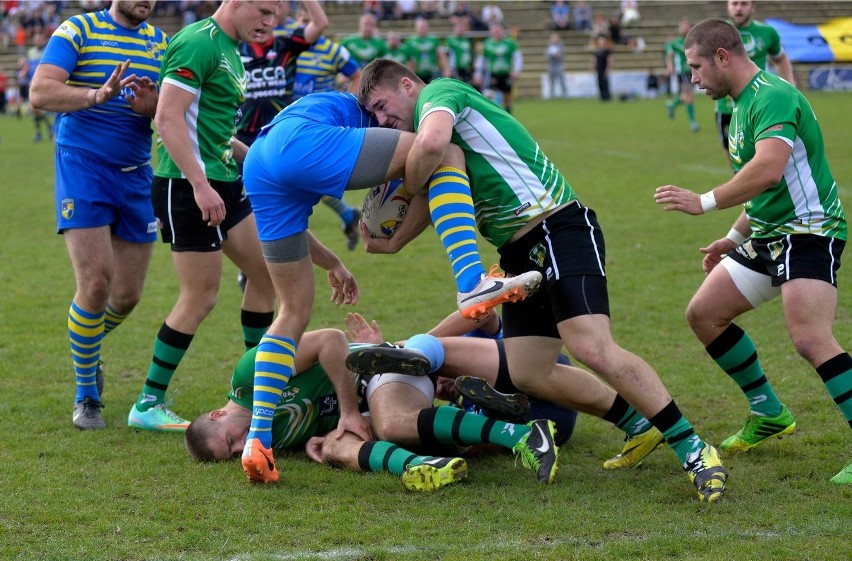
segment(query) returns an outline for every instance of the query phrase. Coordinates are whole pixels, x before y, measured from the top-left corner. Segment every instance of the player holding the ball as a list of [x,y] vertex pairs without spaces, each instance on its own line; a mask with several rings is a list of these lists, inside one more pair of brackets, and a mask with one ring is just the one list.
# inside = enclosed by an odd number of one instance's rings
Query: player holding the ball
[[[466,84],[452,79],[437,79],[426,86],[409,68],[389,60],[375,60],[363,69],[358,98],[381,125],[416,133],[416,140],[406,162],[405,186],[422,185],[447,152],[459,146],[464,152],[476,212],[476,225],[483,236],[498,248],[501,266],[509,275],[538,271],[546,279],[537,293],[524,301],[503,304],[504,344],[512,382],[522,392],[563,405],[570,403],[570,393],[554,368],[563,343],[572,356],[595,371],[663,434],[703,501],[714,502],[724,496],[727,474],[715,449],[700,439],[677,407],[654,369],[640,357],[618,346],[612,335],[605,271],[604,239],[593,210],[581,204],[572,188],[525,128],[512,116]],[[414,215],[412,206],[405,221],[428,222],[429,217]],[[409,227],[405,232],[416,232],[418,228]]]
[[[402,175],[415,135],[380,127],[351,93],[329,92],[308,95],[284,109],[262,130],[248,152],[244,164],[244,184],[255,214],[263,253],[279,302],[277,317],[261,341],[257,355],[252,423],[242,458],[243,467],[250,481],[273,482],[278,479],[271,446],[271,429],[274,410],[293,372],[294,358],[299,341],[310,319],[314,297],[313,264],[328,270],[333,303],[355,304],[358,299],[358,284],[336,255],[319,243],[308,230],[308,221],[313,209],[323,196],[341,197],[345,190],[370,188]],[[425,179],[433,178],[429,193],[442,201],[444,214],[434,220],[446,227],[438,229],[453,264],[459,290],[459,308],[475,318],[502,302],[525,297],[536,289],[542,276],[536,271],[510,279],[485,274],[476,245],[472,203],[461,151],[457,148],[435,163]],[[354,400],[341,401],[341,427],[367,440],[369,428],[354,406]],[[417,190],[407,189],[412,195],[424,190],[425,178]]]

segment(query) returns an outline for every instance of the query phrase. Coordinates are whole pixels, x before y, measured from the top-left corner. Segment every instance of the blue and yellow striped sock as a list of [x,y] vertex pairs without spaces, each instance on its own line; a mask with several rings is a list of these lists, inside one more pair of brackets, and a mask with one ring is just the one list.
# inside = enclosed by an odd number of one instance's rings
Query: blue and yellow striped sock
[[441,167],[430,177],[428,193],[431,218],[436,231],[448,255],[459,292],[470,292],[477,284],[485,273],[481,262],[476,239],[476,225],[473,204],[468,177],[464,171],[453,167]]
[[271,448],[272,444],[271,428],[275,410],[294,370],[294,361],[297,345],[293,339],[266,334],[261,340],[257,348],[255,367],[251,424],[247,440],[258,438],[264,448]]
[[76,391],[75,402],[81,402],[86,396],[99,401],[96,383],[96,372],[100,356],[101,344],[104,334],[104,313],[91,313],[83,310],[73,300],[69,309],[67,323],[72,359],[75,372],[76,384]]
[[104,318],[105,325],[104,326],[104,334],[105,336],[120,325],[129,317],[129,313],[125,314],[118,314],[113,307],[107,304]]

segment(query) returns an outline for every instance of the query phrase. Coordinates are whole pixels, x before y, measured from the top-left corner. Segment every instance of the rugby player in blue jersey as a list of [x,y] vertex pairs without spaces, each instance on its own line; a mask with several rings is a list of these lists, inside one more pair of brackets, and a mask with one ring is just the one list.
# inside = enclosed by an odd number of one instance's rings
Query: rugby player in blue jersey
[[100,429],[106,426],[100,413],[99,364],[103,337],[125,320],[140,299],[158,228],[150,201],[152,119],[156,110],[158,93],[155,85],[168,39],[163,31],[147,23],[154,1],[113,1],[109,9],[73,16],[54,31],[31,83],[31,102],[35,109],[57,112],[55,203],[58,233],[63,234],[76,278],[76,291],[66,318],[77,388],[72,421],[78,429]]

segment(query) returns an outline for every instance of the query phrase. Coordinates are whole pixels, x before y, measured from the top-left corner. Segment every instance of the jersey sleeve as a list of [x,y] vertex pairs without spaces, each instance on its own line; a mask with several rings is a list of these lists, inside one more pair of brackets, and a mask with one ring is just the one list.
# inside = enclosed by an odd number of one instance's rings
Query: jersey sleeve
[[217,69],[221,59],[207,44],[203,47],[190,40],[171,43],[165,60],[161,69],[161,84],[170,83],[195,94],[208,76]]
[[231,389],[228,398],[238,404],[251,410],[253,403],[253,388],[257,347],[255,347],[245,353],[238,362],[233,373],[231,381]]
[[40,63],[54,65],[63,69],[70,75],[76,66],[84,40],[80,16],[75,16],[66,21],[55,30],[47,44],[43,55]]
[[755,142],[768,138],[780,138],[792,146],[797,134],[797,129],[801,108],[789,94],[780,88],[766,88],[752,103],[751,122]]
[[350,52],[342,45],[338,44],[339,51],[337,59],[338,61],[338,72],[343,74],[348,77],[351,77],[359,67],[358,63],[353,59]]
[[767,53],[771,58],[776,58],[783,53],[783,49],[781,41],[779,32],[773,27],[769,26],[769,39],[767,47]]
[[418,105],[416,111],[420,114],[416,120],[418,129],[424,119],[429,115],[436,111],[444,111],[452,114],[454,124],[459,114],[464,107],[464,93],[455,91],[452,80],[435,80],[422,89],[417,101]]

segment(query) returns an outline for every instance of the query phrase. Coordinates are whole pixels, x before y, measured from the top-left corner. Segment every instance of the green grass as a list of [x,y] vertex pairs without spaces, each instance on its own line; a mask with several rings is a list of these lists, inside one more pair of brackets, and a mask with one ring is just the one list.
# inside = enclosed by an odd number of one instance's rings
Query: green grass
[[[107,430],[81,433],[70,424],[74,388],[64,321],[75,283],[62,239],[54,233],[51,145],[31,143],[31,123],[4,116],[0,121],[0,194],[2,198],[0,290],[0,428],[0,559],[162,560],[397,559],[731,559],[752,560],[848,558],[852,489],[835,487],[827,481],[850,460],[850,431],[813,370],[793,351],[776,301],[738,321],[753,336],[772,382],[799,422],[798,434],[739,456],[724,457],[731,474],[728,495],[720,505],[702,506],[670,450],[654,453],[639,469],[625,473],[605,473],[600,462],[621,449],[620,432],[597,418],[581,417],[573,440],[563,447],[557,483],[545,488],[508,456],[472,458],[467,482],[431,495],[408,494],[390,474],[358,474],[317,466],[298,453],[281,457],[282,482],[270,487],[249,486],[237,462],[202,466],[189,461],[179,435],[138,433],[126,428],[126,415],[144,380],[157,330],[175,301],[177,288],[167,248],[158,242],[142,302],[128,321],[105,341]],[[729,178],[729,171],[715,133],[710,102],[701,97],[696,108],[704,130],[692,135],[680,113],[676,122],[666,119],[661,100],[604,105],[592,100],[517,103],[516,112],[580,194],[583,202],[596,209],[605,233],[614,329],[617,340],[655,365],[680,406],[703,437],[716,444],[739,428],[747,412],[745,399],[708,358],[683,321],[683,310],[702,278],[698,247],[727,232],[736,210],[695,217],[665,213],[653,203],[653,188],[669,182],[703,192]],[[320,206],[312,222],[313,231],[343,258],[360,283],[362,299],[353,309],[381,323],[389,340],[427,329],[454,308],[454,286],[441,246],[429,231],[395,257],[347,253],[337,218]],[[226,265],[218,306],[203,325],[173,381],[174,409],[187,418],[223,404],[232,367],[242,351],[234,267]],[[848,134],[848,94],[809,94],[823,125],[832,168],[848,206],[850,201],[852,139]],[[852,334],[850,266],[841,269],[836,338],[847,348]],[[317,273],[318,290],[312,327],[341,326],[346,310],[330,305],[324,275]],[[483,245],[486,262],[497,260],[494,250]]]

